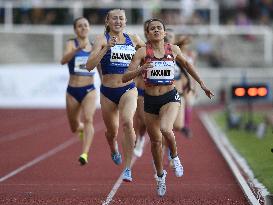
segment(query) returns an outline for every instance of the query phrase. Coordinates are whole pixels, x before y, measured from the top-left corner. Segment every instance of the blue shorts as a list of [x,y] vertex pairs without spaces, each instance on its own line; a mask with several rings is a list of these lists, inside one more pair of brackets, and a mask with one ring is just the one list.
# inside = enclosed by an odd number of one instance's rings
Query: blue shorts
[[162,106],[170,102],[177,102],[181,103],[181,99],[176,89],[174,89],[162,95],[158,96],[154,96],[148,95],[145,93],[144,94],[144,111],[151,114],[159,115],[160,110]]
[[95,88],[94,84],[90,84],[90,85],[82,87],[72,87],[68,85],[67,89],[67,93],[68,93],[72,96],[80,103],[81,103],[85,96],[90,92],[94,90],[95,90]]
[[120,100],[120,99],[124,93],[134,88],[135,88],[135,83],[133,82],[123,87],[119,87],[115,88],[107,87],[103,85],[101,85],[100,90],[101,93],[107,98],[113,102],[118,105]]
[[144,94],[144,89],[140,88],[137,88],[138,92],[138,96],[142,96],[143,98]]

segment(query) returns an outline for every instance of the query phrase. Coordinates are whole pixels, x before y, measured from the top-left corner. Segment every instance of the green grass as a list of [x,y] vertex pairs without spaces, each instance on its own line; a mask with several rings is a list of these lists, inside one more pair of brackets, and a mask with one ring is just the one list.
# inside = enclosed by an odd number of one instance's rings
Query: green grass
[[[267,188],[270,193],[273,193],[273,154],[270,149],[273,148],[273,128],[268,126],[266,134],[264,138],[260,139],[256,137],[255,131],[247,131],[243,129],[236,129],[228,130],[226,125],[226,121],[225,112],[218,112],[213,115],[213,117],[217,123],[227,135],[230,141],[236,149],[247,161],[250,167],[253,171],[256,178]],[[262,121],[263,113],[255,113],[253,119],[256,124]],[[245,124],[246,120],[244,115],[243,120]]]

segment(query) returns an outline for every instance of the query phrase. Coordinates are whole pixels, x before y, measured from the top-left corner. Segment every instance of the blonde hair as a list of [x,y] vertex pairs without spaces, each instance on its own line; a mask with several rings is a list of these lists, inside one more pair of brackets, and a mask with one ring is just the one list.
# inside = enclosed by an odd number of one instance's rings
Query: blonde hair
[[126,10],[120,9],[111,9],[113,10],[109,10],[105,18],[105,32],[108,32],[106,33],[110,32],[110,28],[107,24],[109,19],[109,17],[112,12],[119,11],[123,12],[126,18],[125,11]]

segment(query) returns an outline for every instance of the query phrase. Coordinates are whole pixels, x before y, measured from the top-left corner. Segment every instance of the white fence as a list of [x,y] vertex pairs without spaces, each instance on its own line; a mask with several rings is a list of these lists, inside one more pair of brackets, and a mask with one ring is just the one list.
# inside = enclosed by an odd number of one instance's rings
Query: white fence
[[[9,65],[0,65],[0,108],[65,108],[65,95],[68,82],[68,70],[66,65],[62,66],[57,64],[30,64],[26,65],[13,64]],[[96,95],[99,95],[100,82],[98,73],[96,71],[95,78],[95,86],[98,91]],[[96,103],[99,107],[99,98]]]

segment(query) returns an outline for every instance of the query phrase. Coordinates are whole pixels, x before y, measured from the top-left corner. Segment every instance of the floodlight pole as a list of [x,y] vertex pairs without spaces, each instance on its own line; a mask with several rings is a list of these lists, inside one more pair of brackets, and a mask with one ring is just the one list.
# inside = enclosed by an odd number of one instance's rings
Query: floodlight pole
[[248,99],[247,102],[248,111],[246,112],[248,112],[247,115],[248,117],[247,122],[245,126],[245,128],[247,131],[251,131],[255,130],[255,126],[253,120],[253,104],[252,99]]

